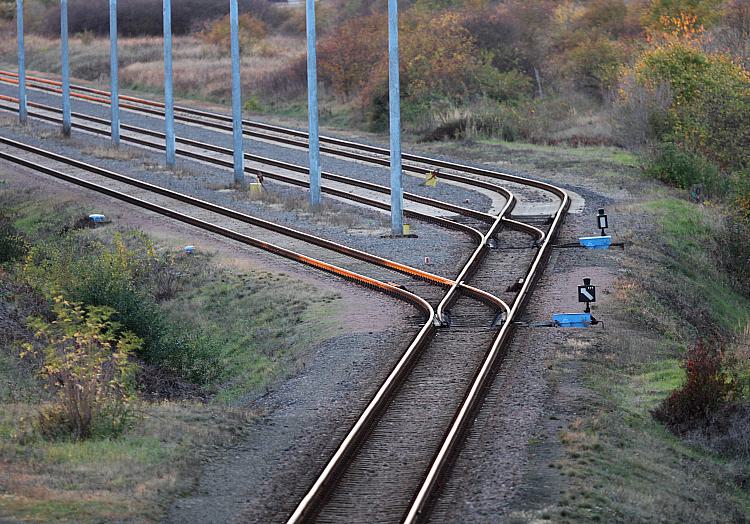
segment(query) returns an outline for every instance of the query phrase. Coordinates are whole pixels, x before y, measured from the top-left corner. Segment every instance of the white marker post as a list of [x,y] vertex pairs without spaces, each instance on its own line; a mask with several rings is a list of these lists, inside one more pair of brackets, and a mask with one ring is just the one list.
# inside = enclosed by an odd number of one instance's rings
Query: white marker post
[[119,105],[118,59],[117,9],[117,0],[109,0],[110,34],[110,69],[111,91],[111,135],[114,146],[119,146],[120,138]]
[[68,19],[68,7],[67,0],[61,0],[61,33],[62,89],[62,107],[63,117],[62,132],[64,136],[70,136],[72,127],[71,120],[69,64]]
[[401,144],[400,94],[398,36],[398,7],[397,0],[388,0],[389,58],[389,102],[390,124],[390,143],[391,155],[390,160],[391,182],[391,223],[393,235],[402,236],[404,232],[403,219],[403,202],[402,173]]
[[21,124],[26,124],[28,111],[27,110],[26,78],[25,71],[25,56],[24,33],[23,10],[23,0],[17,0],[17,37],[19,78],[18,88],[19,120]]

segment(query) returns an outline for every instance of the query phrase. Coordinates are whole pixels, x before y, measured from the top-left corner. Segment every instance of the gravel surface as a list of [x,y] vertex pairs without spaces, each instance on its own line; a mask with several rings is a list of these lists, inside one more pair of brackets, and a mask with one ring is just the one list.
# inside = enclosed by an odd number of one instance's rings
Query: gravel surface
[[[209,463],[194,494],[178,501],[169,515],[172,522],[282,521],[325,462],[367,400],[416,331],[417,323],[413,316],[400,328],[379,333],[343,335],[319,345],[305,370],[256,403],[268,412],[241,446]],[[543,505],[556,495],[565,480],[558,471],[547,466],[559,452],[556,435],[576,414],[566,409],[565,400],[577,396],[576,383],[558,382],[548,367],[550,356],[566,334],[553,328],[519,328],[458,458],[450,478],[435,505],[433,522],[502,522],[527,509]],[[547,320],[553,311],[580,309],[575,300],[575,285],[583,276],[592,276],[596,285],[597,268],[612,255],[574,250],[557,250],[524,315],[528,321]],[[398,259],[418,266],[427,248],[433,256],[444,253],[431,270],[454,268],[459,255],[469,251],[468,239],[453,239],[452,247],[444,245],[446,236],[441,230],[430,233],[420,224],[417,242],[394,242],[368,236],[359,239],[333,226],[307,222],[304,216],[281,210],[263,211],[268,218],[335,235],[347,242],[375,250],[384,245],[395,249]],[[569,216],[559,243],[596,232],[590,223],[595,209],[611,200],[581,188],[572,176],[561,179],[587,198],[584,217]],[[71,142],[50,138],[39,141],[44,148],[54,139],[56,151],[75,156],[66,150],[80,148],[77,141],[100,145],[107,142],[77,135]],[[185,179],[171,182],[198,192],[211,179],[230,180],[231,172],[214,173],[195,185]],[[140,176],[165,186],[168,174],[145,170]],[[366,229],[375,227],[376,218],[359,211]],[[340,173],[366,168],[360,164],[347,162]],[[306,164],[306,153],[298,151],[283,158],[289,162],[298,153],[301,165]],[[490,283],[494,276],[483,271],[476,278]],[[252,142],[247,145],[257,151],[269,144]],[[504,275],[495,285],[502,288],[511,275]],[[384,175],[361,174],[381,183]],[[323,167],[339,166],[326,157]],[[539,200],[535,194],[518,195],[529,200]],[[162,161],[161,155],[151,155],[156,166]],[[472,192],[472,205],[483,197]],[[512,256],[523,258],[529,255],[521,250]],[[46,103],[37,91],[31,98]],[[220,134],[222,143],[230,141],[228,135]],[[242,202],[249,210],[258,203]],[[0,131],[5,135],[16,132],[5,128]],[[101,115],[106,117],[108,109],[101,107]],[[451,199],[455,188],[450,186]]]
[[0,131],[2,136],[40,147],[139,179],[200,198],[309,233],[416,267],[424,267],[424,256],[429,256],[431,263],[427,270],[450,277],[455,276],[461,262],[473,248],[470,238],[466,235],[425,223],[414,224],[414,228],[417,238],[384,238],[389,232],[388,226],[383,224],[383,215],[369,209],[333,201],[321,216],[295,209],[294,204],[299,204],[300,191],[280,185],[273,185],[273,192],[278,195],[278,200],[271,204],[251,200],[246,194],[232,190],[210,189],[214,187],[224,188],[231,184],[232,175],[231,171],[212,168],[196,162],[178,161],[178,176],[160,166],[161,156],[151,152],[137,150],[138,160],[116,160],[93,157],[83,151],[107,147],[107,139],[80,133],[69,139],[62,139],[57,132],[57,127],[46,123],[30,122],[35,136],[30,136],[17,126],[11,125],[12,117],[2,116]]
[[[560,456],[559,435],[576,417],[574,405],[581,402],[583,391],[578,377],[557,360],[560,349],[575,330],[544,327],[519,327],[495,376],[448,479],[434,504],[430,518],[432,522],[475,522],[479,523],[526,522],[534,510],[541,510],[554,501],[565,486],[565,475],[552,466]],[[618,251],[591,251],[576,249],[556,249],[522,316],[525,322],[550,321],[553,313],[583,311],[577,302],[575,289],[583,277],[590,277],[599,290],[599,303],[605,302],[617,265]],[[586,198],[587,206],[583,215],[568,215],[557,242],[564,243],[592,233],[593,216],[597,208],[612,202],[611,198],[577,187]],[[591,336],[596,337],[603,326],[591,328]]]
[[[438,184],[434,189],[421,186],[422,179],[411,176],[405,176],[403,182],[405,191],[422,195],[483,211],[491,205],[490,199],[481,193],[450,184]],[[323,154],[321,158],[322,170],[388,186],[390,178],[389,168],[379,167],[333,157]],[[244,152],[304,166],[308,166],[308,156],[306,151],[295,148],[272,144],[259,140],[244,138]],[[189,138],[231,148],[232,139],[231,134],[180,123],[175,121],[175,136]],[[121,123],[163,132],[164,128],[163,122],[156,117],[136,112],[123,110],[121,114]],[[84,113],[108,119],[110,115],[109,107],[73,98],[71,102],[72,111]],[[28,92],[28,100],[56,107],[60,106],[60,96],[31,89]],[[10,96],[17,96],[17,88],[0,82],[0,93]],[[158,160],[163,162],[163,155]]]

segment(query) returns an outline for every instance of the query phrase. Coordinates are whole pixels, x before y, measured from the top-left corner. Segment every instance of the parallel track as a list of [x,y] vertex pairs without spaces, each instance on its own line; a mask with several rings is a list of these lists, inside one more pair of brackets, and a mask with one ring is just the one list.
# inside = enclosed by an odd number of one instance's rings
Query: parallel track
[[[439,178],[500,193],[506,197],[507,189],[477,178],[487,178],[547,190],[546,185],[533,180],[475,167],[422,156],[403,153],[403,171],[421,175],[432,172],[438,168],[452,171],[441,173]],[[322,147],[320,152],[383,167],[389,166],[389,150],[375,146],[353,142],[331,137],[320,136],[321,144],[329,144],[335,147]],[[248,120],[243,120],[243,133],[251,137],[303,149],[307,149],[307,132]],[[175,119],[186,123],[232,133],[231,116],[175,105]],[[121,95],[121,108],[163,118],[163,103],[136,97]],[[109,92],[79,85],[71,85],[71,96],[90,102],[109,106]],[[60,82],[27,75],[28,87],[60,95]],[[0,82],[17,84],[17,74],[0,69]],[[353,179],[323,172],[322,177],[349,183]],[[495,219],[490,214],[474,212],[474,218],[491,222]],[[404,193],[404,199],[420,202],[426,197]],[[390,192],[387,187],[381,186],[377,191]],[[307,168],[298,167],[298,172],[307,173]],[[435,205],[427,199],[424,203]],[[249,160],[254,158],[246,155]],[[272,160],[269,165],[275,165]]]
[[[389,505],[387,522],[399,518],[406,522],[414,522],[424,517],[435,495],[439,479],[448,472],[451,456],[458,446],[496,366],[502,357],[504,344],[510,335],[513,323],[530,294],[533,285],[541,272],[570,201],[565,191],[551,185],[515,176],[413,155],[404,155],[405,160],[415,163],[404,168],[416,173],[425,173],[437,167],[458,171],[463,174],[440,174],[444,178],[452,177],[464,183],[497,189],[496,180],[537,188],[555,195],[561,201],[547,232],[509,219],[516,199],[509,193],[504,209],[496,216],[486,215],[481,219],[493,222],[457,278],[446,284],[449,290],[438,303],[437,315],[428,302],[412,294],[397,296],[428,312],[428,320],[291,516],[288,522],[341,520],[368,514],[362,508],[384,505],[368,497],[393,492],[393,485],[370,483],[366,476],[383,463],[377,457],[393,456],[389,424],[405,427],[398,420],[414,422],[412,433],[417,439],[401,439],[404,453],[420,457],[402,462],[406,468],[400,478],[411,477],[407,495]],[[503,293],[504,286],[519,279],[506,265],[510,263],[518,271],[519,260],[507,261],[509,252],[493,251],[490,247],[506,225],[526,235],[511,232],[511,239],[501,236],[501,245],[513,249],[513,257],[525,258],[530,267],[521,276],[521,290],[514,296]],[[381,165],[387,150],[326,137],[322,141],[340,148],[352,148],[353,154],[329,151],[337,155]],[[417,421],[410,414],[420,398],[440,398],[453,407]],[[306,148],[305,133],[261,124],[245,123],[255,127],[266,126],[270,132],[297,137],[294,146]],[[227,117],[187,108],[180,109],[219,121]],[[364,284],[388,292],[400,288],[381,282],[378,286],[365,279]],[[497,319],[498,307],[504,314],[500,328],[491,327]],[[456,360],[459,356],[472,362],[460,369]],[[466,286],[471,278],[486,291]],[[437,387],[432,397],[423,388]],[[450,329],[438,329],[435,325],[449,323]],[[368,155],[355,156],[357,150],[367,151]],[[144,101],[152,107],[159,107],[158,102]],[[494,182],[484,182],[473,177],[489,178]],[[144,99],[121,97],[139,103]],[[469,297],[478,299],[491,306],[482,305]],[[102,95],[106,92],[82,88]],[[422,439],[424,432],[430,433],[432,437]],[[426,275],[411,275],[425,280]],[[412,444],[420,440],[417,450]],[[315,266],[330,272],[330,268]]]

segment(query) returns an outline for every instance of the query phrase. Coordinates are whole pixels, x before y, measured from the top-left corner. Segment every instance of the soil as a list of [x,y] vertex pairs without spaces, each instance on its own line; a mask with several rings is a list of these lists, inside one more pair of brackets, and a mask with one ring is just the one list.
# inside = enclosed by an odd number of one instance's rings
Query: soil
[[[170,522],[282,522],[286,515],[278,509],[301,496],[419,327],[412,310],[402,303],[264,253],[260,253],[96,195],[83,194],[60,182],[43,181],[13,166],[1,175],[11,184],[32,187],[44,194],[95,206],[103,200],[116,220],[146,230],[166,245],[177,247],[199,243],[225,264],[240,269],[251,267],[283,272],[324,289],[335,289],[343,294],[335,323],[343,327],[307,354],[304,369],[259,398],[244,398],[247,409],[260,409],[264,414],[248,429],[246,439],[232,449],[209,454],[194,490],[175,502],[168,511]],[[605,335],[606,318],[604,324],[585,331],[535,327],[519,327],[456,461],[451,474],[433,507],[432,522],[502,522],[521,519],[555,500],[565,487],[565,477],[550,465],[563,451],[557,435],[575,419],[586,399],[580,372],[564,358],[580,339],[598,340]],[[548,321],[554,312],[580,312],[575,288],[585,276],[598,286],[600,304],[608,303],[608,293],[619,270],[619,252],[583,251],[579,249],[557,249],[523,316],[526,322]],[[628,190],[611,183],[605,191],[591,189],[599,181],[581,176],[582,166],[524,165],[531,175],[574,190],[584,198],[581,215],[569,215],[557,243],[572,242],[579,236],[596,234],[593,217],[597,208],[616,204],[629,198]]]

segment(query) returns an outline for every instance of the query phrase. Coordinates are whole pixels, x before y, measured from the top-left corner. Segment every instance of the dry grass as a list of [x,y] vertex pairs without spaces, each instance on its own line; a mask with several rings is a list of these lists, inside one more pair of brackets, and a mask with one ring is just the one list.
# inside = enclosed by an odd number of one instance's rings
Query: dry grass
[[95,147],[90,147],[83,149],[83,153],[100,159],[115,160],[132,160],[139,157],[132,149],[124,148],[100,146]]
[[[362,215],[326,199],[322,200],[320,206],[316,209],[311,208],[306,193],[291,195],[282,194],[270,189],[265,189],[259,193],[248,192],[248,198],[254,201],[262,203],[272,208],[279,209],[289,212],[295,211],[300,215],[313,222],[332,225],[348,229],[375,228],[378,234],[388,234],[388,224],[386,215],[380,216],[375,223]],[[382,227],[383,231],[379,231]]]
[[[299,75],[300,63],[304,65],[305,47],[301,36],[274,35],[262,40],[244,54],[242,61],[242,82],[244,97],[255,96],[272,101],[293,91],[302,92],[304,88],[304,68]],[[231,96],[231,63],[227,52],[218,47],[206,44],[195,36],[176,36],[173,41],[173,62],[175,91],[177,95],[225,103]],[[155,37],[121,38],[119,42],[120,77],[123,87],[154,92],[163,91],[163,54],[162,39]],[[75,36],[70,39],[71,73],[74,77],[105,84],[108,79],[109,65],[109,40],[102,38]],[[27,51],[27,65],[29,69],[58,74],[60,69],[59,46],[56,40],[29,34],[25,40]],[[0,42],[0,55],[8,66],[16,62],[16,44],[14,38],[2,38]]]
[[202,452],[213,447],[227,444],[240,434],[249,416],[238,411],[189,403],[162,403],[143,406],[142,423],[120,439],[82,442],[23,442],[23,419],[36,411],[37,406],[28,404],[4,404],[0,416],[0,457],[4,465],[4,474],[0,480],[3,496],[0,500],[0,512],[33,522],[62,521],[86,522],[119,521],[157,522],[163,518],[163,502],[169,495],[189,486],[192,474]]

